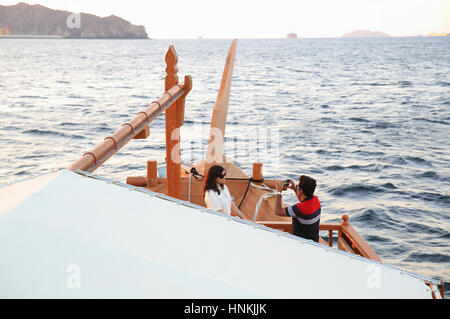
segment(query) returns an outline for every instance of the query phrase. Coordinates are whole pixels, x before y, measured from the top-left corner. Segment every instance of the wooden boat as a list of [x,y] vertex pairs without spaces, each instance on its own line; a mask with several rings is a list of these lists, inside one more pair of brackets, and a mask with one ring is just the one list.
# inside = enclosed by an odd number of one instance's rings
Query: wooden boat
[[[49,200],[32,205],[42,213],[44,228],[57,232],[60,228],[71,234],[70,245],[77,247],[73,242],[77,240],[84,249],[93,249],[86,238],[90,239],[94,247],[102,245],[99,255],[109,260],[117,245],[124,260],[129,261],[128,250],[152,264],[147,268],[127,265],[128,269],[138,267],[139,278],[164,276],[156,285],[145,286],[131,274],[120,271],[129,280],[115,291],[103,282],[92,284],[91,290],[62,292],[53,286],[40,287],[32,294],[23,278],[14,283],[25,290],[0,290],[0,296],[65,297],[113,297],[122,296],[183,298],[188,297],[211,298],[222,297],[323,298],[443,298],[444,283],[385,265],[377,254],[349,223],[349,217],[343,214],[341,223],[324,223],[320,225],[321,234],[328,236],[317,244],[292,235],[291,219],[274,215],[274,195],[275,179],[265,179],[262,171],[263,163],[254,163],[251,177],[222,154],[237,41],[233,40],[228,54],[217,100],[213,110],[206,159],[190,167],[182,165],[180,159],[180,128],[183,124],[186,98],[192,88],[192,78],[185,75],[183,84],[178,82],[177,53],[172,45],[166,55],[165,93],[149,106],[62,172],[57,172],[35,179],[0,188],[0,198],[9,198],[0,207],[0,233],[6,229],[15,229],[17,236],[26,231],[49,240],[40,229],[21,228],[10,221],[18,220],[29,226],[29,208],[25,204],[29,196],[37,194]],[[148,160],[146,176],[129,176],[126,184],[118,183],[92,173],[132,139],[145,139],[150,137],[150,123],[165,111],[166,141],[166,174],[158,174],[158,162]],[[227,172],[227,186],[247,221],[208,210],[204,202],[203,185],[205,173],[212,164],[223,165]],[[275,267],[279,261],[293,267],[308,267],[311,271],[311,279],[277,276],[269,269],[262,269],[261,265],[270,264]],[[20,259],[15,251],[18,246],[7,246],[0,236],[2,255],[0,262],[12,271],[15,261]],[[181,264],[192,273],[187,275],[184,268],[175,271],[174,257],[178,254],[184,256]],[[80,225],[85,221],[90,231],[77,233],[70,225]],[[51,255],[57,265],[66,253],[56,249]],[[186,279],[193,274],[201,284],[197,287]],[[99,262],[80,254],[79,258],[97,266]],[[165,277],[168,273],[181,277],[176,283]],[[125,235],[120,229],[120,223],[131,224]],[[4,287],[13,287],[0,273],[0,288],[3,279]],[[235,258],[246,262],[245,267],[236,267]],[[118,222],[108,221],[109,228],[105,226],[104,217],[109,216]],[[215,246],[227,252],[224,256],[212,250]],[[192,214],[192,210],[209,213],[214,219],[201,214]],[[110,236],[113,229],[122,235],[115,239]],[[68,241],[65,234],[57,233],[62,242]],[[185,229],[174,226],[177,221],[183,223]],[[57,214],[60,210],[68,211],[62,218]],[[156,259],[156,264],[168,266],[162,270],[153,264]],[[136,235],[146,243],[132,241]],[[163,230],[177,229],[170,236]],[[144,224],[153,231],[148,232],[141,228]],[[223,225],[223,219],[236,222]],[[164,248],[157,243],[164,237]],[[236,245],[232,252],[227,243]],[[112,239],[107,243],[101,235]],[[141,195],[129,195],[131,190]],[[220,272],[212,272],[211,268],[218,268]],[[218,232],[227,238],[217,237]],[[103,279],[104,273],[96,273]]]

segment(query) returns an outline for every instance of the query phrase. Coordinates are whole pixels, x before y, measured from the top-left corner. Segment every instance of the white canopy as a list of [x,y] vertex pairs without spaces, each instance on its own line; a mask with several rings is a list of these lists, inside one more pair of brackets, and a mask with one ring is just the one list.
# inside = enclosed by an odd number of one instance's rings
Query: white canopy
[[193,205],[126,185],[63,170],[0,188],[0,298],[431,298],[431,290],[419,276],[249,222],[245,222]]

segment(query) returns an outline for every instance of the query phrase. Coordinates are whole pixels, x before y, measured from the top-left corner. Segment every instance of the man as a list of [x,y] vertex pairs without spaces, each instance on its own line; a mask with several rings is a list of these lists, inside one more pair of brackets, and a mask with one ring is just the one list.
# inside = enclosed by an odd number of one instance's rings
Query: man
[[[303,175],[299,177],[299,183],[297,188],[292,180],[288,180],[289,186],[280,181],[276,183],[276,190],[280,194],[276,196],[275,211],[275,215],[286,217],[292,217],[292,231],[294,235],[317,242],[319,242],[319,228],[321,213],[321,205],[319,199],[314,194],[316,186],[316,181],[311,177]],[[283,209],[281,206],[281,191],[285,189],[287,186],[293,190],[300,202],[295,205]]]

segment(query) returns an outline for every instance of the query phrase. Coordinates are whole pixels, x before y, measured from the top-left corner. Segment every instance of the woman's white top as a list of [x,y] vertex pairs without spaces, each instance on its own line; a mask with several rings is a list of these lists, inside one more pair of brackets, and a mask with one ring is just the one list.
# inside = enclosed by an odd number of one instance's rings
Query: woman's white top
[[220,189],[220,196],[216,191],[212,190],[208,190],[205,194],[205,202],[208,208],[211,209],[216,210],[220,210],[222,209],[225,214],[231,215],[231,204],[232,198],[226,185],[224,185],[224,189]]

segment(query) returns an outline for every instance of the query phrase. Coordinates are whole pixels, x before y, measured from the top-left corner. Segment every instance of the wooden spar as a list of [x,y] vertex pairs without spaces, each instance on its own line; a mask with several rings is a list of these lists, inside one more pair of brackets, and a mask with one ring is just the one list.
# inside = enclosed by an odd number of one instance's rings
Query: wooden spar
[[99,144],[90,151],[86,153],[77,161],[68,167],[68,169],[74,171],[79,170],[92,172],[96,169],[125,145],[136,135],[148,125],[168,107],[171,105],[184,94],[184,83],[173,87],[156,101],[151,103],[149,107],[137,115],[132,120],[125,124],[114,133]]
[[[167,90],[159,99],[151,103],[149,107],[139,113],[131,120],[125,124],[110,136],[107,137],[93,149],[86,153],[74,163],[67,168],[72,171],[80,170],[90,172],[94,171],[131,140],[145,130],[152,121],[168,108],[172,105],[177,105],[178,108],[173,108],[175,111],[175,122],[177,127],[183,123],[181,116],[184,116],[184,102],[186,96],[192,88],[192,81],[190,76],[185,76],[185,83],[177,83],[171,86],[166,86]],[[183,108],[181,111],[178,106]]]
[[210,166],[214,165],[214,163],[223,163],[223,147],[228,109],[231,87],[232,77],[235,58],[236,53],[237,39],[234,39],[230,47],[227,57],[220,88],[216,102],[212,113],[210,133],[208,141],[208,146],[206,156],[204,173],[206,173]]

